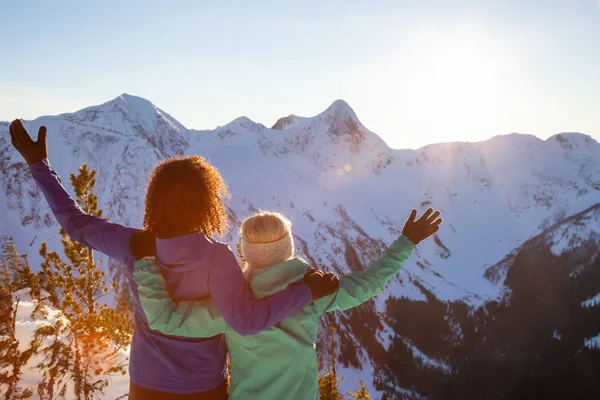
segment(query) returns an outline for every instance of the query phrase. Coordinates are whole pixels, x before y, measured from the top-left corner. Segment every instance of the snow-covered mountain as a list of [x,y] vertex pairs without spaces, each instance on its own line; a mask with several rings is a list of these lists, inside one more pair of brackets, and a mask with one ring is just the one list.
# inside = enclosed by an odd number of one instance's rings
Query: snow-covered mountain
[[423,287],[427,301],[391,298],[386,303],[387,322],[391,331],[391,343],[384,355],[375,360],[376,384],[379,389],[396,396],[399,386],[431,399],[524,399],[528,398],[559,399],[596,399],[600,393],[600,301],[600,203],[582,212],[564,219],[528,240],[485,272],[487,278],[504,284],[506,292],[502,298],[474,307],[462,301],[442,302]]
[[[442,211],[445,222],[437,237],[422,244],[382,295],[373,302],[353,311],[334,316],[342,342],[342,358],[347,367],[341,374],[361,377],[372,390],[376,386],[372,379],[399,337],[389,317],[390,297],[417,303],[436,301],[463,303],[472,309],[503,298],[511,289],[505,283],[511,259],[523,243],[557,224],[600,203],[600,144],[590,137],[579,133],[561,133],[544,141],[530,135],[513,134],[493,138],[485,142],[432,144],[417,150],[391,150],[379,136],[364,127],[348,104],[339,99],[322,113],[309,119],[292,115],[279,119],[270,129],[243,116],[212,131],[190,130],[147,100],[124,94],[109,102],[69,114],[42,117],[24,124],[34,134],[41,124],[47,127],[51,163],[64,180],[84,162],[97,171],[96,193],[105,216],[114,222],[141,227],[145,189],[149,171],[162,158],[184,154],[202,154],[217,166],[228,183],[232,198],[229,205],[233,227],[224,239],[233,246],[237,240],[237,222],[257,209],[283,210],[292,219],[298,249],[318,267],[343,272],[362,268],[399,234],[411,208],[435,207]],[[0,205],[0,233],[13,236],[19,250],[27,252],[34,269],[39,263],[38,249],[41,241],[46,241],[51,249],[61,248],[55,220],[29,175],[25,164],[10,145],[7,123],[0,123]],[[555,254],[580,246],[586,235],[600,231],[586,220],[564,232],[556,227],[553,248]],[[412,355],[439,369],[447,368],[442,355],[424,351],[422,342],[407,339]],[[367,330],[357,327],[373,319]],[[397,393],[411,385],[397,384]]]

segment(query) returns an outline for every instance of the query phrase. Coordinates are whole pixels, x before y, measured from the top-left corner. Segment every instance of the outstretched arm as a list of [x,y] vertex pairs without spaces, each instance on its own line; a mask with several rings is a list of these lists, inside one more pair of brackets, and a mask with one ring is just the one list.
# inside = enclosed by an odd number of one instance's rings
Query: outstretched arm
[[346,275],[340,276],[340,282],[338,291],[334,294],[317,301],[315,303],[322,313],[337,310],[346,310],[357,306],[376,296],[384,290],[386,284],[393,275],[400,270],[402,266],[411,253],[415,245],[402,235],[381,255],[379,259],[370,264],[365,270],[352,273]]
[[129,244],[132,234],[137,230],[112,223],[100,218],[88,215],[81,210],[62,185],[60,178],[56,172],[51,169],[48,157],[46,141],[46,127],[41,127],[38,134],[38,140],[34,142],[23,126],[20,120],[15,120],[10,127],[11,140],[13,145],[21,154],[30,166],[30,171],[36,183],[43,193],[50,207],[58,222],[72,239],[86,246],[90,247],[124,263],[131,263],[133,258],[129,249]]
[[404,228],[403,233],[377,260],[369,265],[365,270],[348,274],[340,277],[339,290],[334,294],[315,302],[322,313],[337,310],[346,310],[358,306],[382,292],[390,278],[399,271],[410,255],[416,244],[437,232],[442,220],[437,218],[441,214],[430,209],[418,221],[414,220],[416,216],[416,210],[413,210]]

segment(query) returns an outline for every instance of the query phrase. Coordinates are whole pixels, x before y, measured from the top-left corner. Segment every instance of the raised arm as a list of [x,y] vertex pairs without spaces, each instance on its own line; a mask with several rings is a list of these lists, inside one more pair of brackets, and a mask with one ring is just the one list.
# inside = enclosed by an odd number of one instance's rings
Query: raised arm
[[434,213],[430,208],[418,221],[414,221],[417,212],[413,210],[404,228],[403,233],[376,261],[372,263],[364,270],[341,276],[338,292],[314,302],[322,313],[337,310],[346,310],[357,306],[367,301],[382,292],[390,278],[399,271],[410,255],[416,244],[437,232],[442,221],[436,217],[440,215],[439,211]]
[[311,303],[312,301],[335,292],[338,286],[337,280],[331,281],[320,272],[306,273],[303,283],[290,285],[287,289],[271,297],[260,300],[255,300],[239,266],[229,247],[222,245],[215,248],[216,254],[214,258],[220,260],[211,273],[209,283],[210,292],[216,308],[230,326],[238,333],[242,335],[252,335],[269,328],[284,319],[296,313]]
[[103,219],[85,214],[64,188],[57,173],[51,169],[48,157],[46,141],[46,127],[41,127],[38,134],[38,139],[35,143],[27,133],[20,120],[15,120],[10,127],[10,132],[13,145],[21,154],[30,166],[32,176],[45,197],[52,211],[58,222],[72,239],[86,246],[90,247],[124,263],[132,264],[133,258],[129,249],[129,242],[135,229],[111,223]]

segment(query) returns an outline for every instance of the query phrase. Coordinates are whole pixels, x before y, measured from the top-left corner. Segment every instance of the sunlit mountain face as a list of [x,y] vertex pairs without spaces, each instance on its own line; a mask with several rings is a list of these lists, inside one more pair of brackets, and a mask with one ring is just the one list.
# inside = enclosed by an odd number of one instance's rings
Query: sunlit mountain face
[[[243,116],[210,132],[189,129],[147,100],[124,94],[109,102],[73,113],[42,117],[24,124],[34,134],[40,125],[47,126],[50,160],[69,190],[68,175],[84,162],[97,171],[96,193],[104,216],[116,223],[141,227],[147,176],[157,162],[171,156],[201,154],[221,170],[232,195],[229,203],[230,229],[222,239],[235,249],[240,221],[258,209],[279,210],[291,217],[297,250],[314,266],[341,274],[365,268],[398,236],[411,209],[438,208],[445,220],[437,236],[419,245],[405,266],[379,297],[351,311],[334,313],[323,319],[323,328],[334,324],[338,338],[338,375],[347,377],[340,386],[353,390],[360,378],[376,398],[386,395],[395,398],[491,399],[540,398],[595,398],[599,397],[600,291],[600,260],[598,256],[600,228],[600,143],[581,133],[561,133],[544,141],[530,135],[516,134],[495,137],[485,142],[432,144],[417,150],[391,150],[379,136],[365,128],[349,105],[340,99],[316,117],[284,116],[268,128]],[[40,267],[39,245],[44,240],[52,250],[62,249],[57,223],[28,173],[28,168],[9,143],[8,123],[0,123],[0,234],[12,236],[20,252],[26,252],[34,269]],[[107,259],[103,266],[119,280],[121,266]]]

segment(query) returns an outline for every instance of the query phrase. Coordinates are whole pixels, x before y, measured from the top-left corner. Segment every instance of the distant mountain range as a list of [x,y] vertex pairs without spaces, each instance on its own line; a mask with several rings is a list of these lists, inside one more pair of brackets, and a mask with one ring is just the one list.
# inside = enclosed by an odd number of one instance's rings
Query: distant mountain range
[[[110,221],[141,227],[147,174],[161,158],[186,154],[202,154],[221,170],[232,194],[229,206],[231,228],[223,240],[233,246],[237,240],[237,223],[257,209],[283,210],[293,221],[297,249],[317,267],[342,273],[363,268],[399,235],[411,208],[440,208],[445,222],[436,237],[420,245],[397,277],[377,299],[352,311],[335,314],[327,321],[336,325],[340,341],[341,375],[361,378],[369,389],[398,398],[477,398],[481,392],[460,396],[468,380],[475,387],[495,388],[496,398],[512,398],[524,385],[532,390],[546,381],[528,381],[545,367],[562,372],[559,378],[544,370],[548,381],[578,388],[581,382],[560,380],[579,370],[600,378],[598,352],[600,329],[598,322],[600,286],[598,250],[600,230],[600,144],[586,134],[562,133],[545,140],[522,134],[498,136],[484,142],[432,144],[417,150],[395,150],[363,125],[349,105],[340,99],[316,117],[306,118],[292,115],[278,119],[270,129],[243,116],[212,131],[190,130],[146,99],[124,94],[114,100],[73,113],[42,117],[24,124],[33,134],[41,124],[47,126],[51,163],[64,179],[84,162],[98,171],[96,189],[100,206]],[[19,250],[27,252],[35,269],[39,264],[38,248],[42,240],[52,249],[61,249],[57,225],[19,155],[11,148],[7,122],[0,125],[0,233],[13,236]],[[119,266],[109,262],[112,272],[118,274]]]

